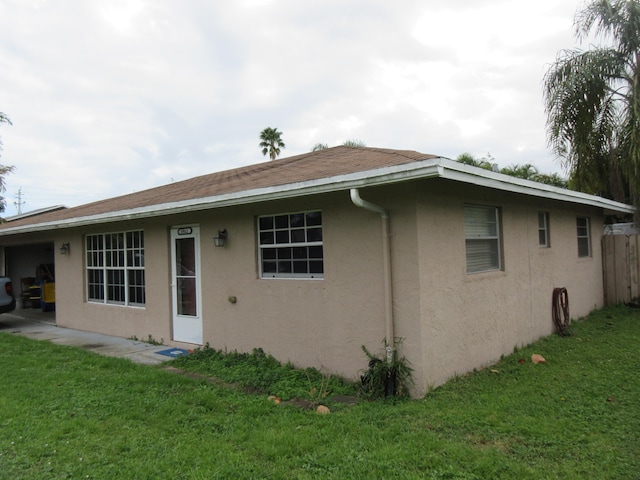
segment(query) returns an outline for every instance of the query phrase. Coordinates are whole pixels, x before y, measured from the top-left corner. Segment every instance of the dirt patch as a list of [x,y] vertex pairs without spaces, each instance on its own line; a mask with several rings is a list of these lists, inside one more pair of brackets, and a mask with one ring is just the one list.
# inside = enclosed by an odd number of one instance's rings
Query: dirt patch
[[170,366],[166,366],[163,370],[173,373],[185,376],[189,378],[206,381],[206,382],[217,385],[242,391],[248,394],[262,394],[262,392],[253,387],[243,387],[237,384],[224,382],[224,381],[216,377],[206,375],[194,372],[187,371]]
[[[237,384],[225,382],[218,378],[194,372],[187,371],[170,366],[166,366],[162,368],[169,372],[185,376],[189,378],[205,381],[212,384],[241,391],[250,395],[263,395],[266,393],[255,387],[247,386],[241,386]],[[319,403],[301,398],[293,398],[289,400],[280,402],[283,405],[290,405],[299,408],[308,410],[316,407]],[[344,395],[336,395],[325,399],[330,403],[337,403],[349,406],[357,405],[360,401],[359,397]]]

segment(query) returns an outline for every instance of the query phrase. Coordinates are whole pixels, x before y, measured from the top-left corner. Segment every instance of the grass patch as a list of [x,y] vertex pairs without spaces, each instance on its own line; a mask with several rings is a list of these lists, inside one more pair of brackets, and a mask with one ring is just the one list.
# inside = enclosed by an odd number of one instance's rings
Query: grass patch
[[295,398],[305,399],[313,402],[323,402],[336,395],[357,395],[357,389],[355,385],[340,378],[323,373],[313,368],[301,369],[295,368],[291,363],[283,364],[259,348],[254,349],[252,353],[225,352],[205,346],[188,355],[182,356],[167,363],[173,367],[214,377],[226,383],[237,385],[246,389],[288,400]]
[[[82,350],[0,333],[0,368],[0,466],[0,479],[130,478],[224,479],[228,478],[289,479],[342,478],[511,479],[582,478],[599,479],[636,479],[640,470],[640,365],[640,311],[619,307],[596,312],[585,321],[574,324],[570,337],[551,336],[514,353],[490,368],[455,379],[419,400],[367,402],[326,415],[270,403],[263,395],[246,395],[240,391],[120,359],[103,357]],[[544,355],[548,364],[534,365],[528,360],[533,352]]]

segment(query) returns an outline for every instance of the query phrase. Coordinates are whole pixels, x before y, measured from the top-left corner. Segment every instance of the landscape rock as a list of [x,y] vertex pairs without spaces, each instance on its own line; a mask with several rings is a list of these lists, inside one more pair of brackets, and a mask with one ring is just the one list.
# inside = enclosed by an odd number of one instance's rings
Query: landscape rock
[[546,359],[541,355],[537,354],[532,354],[531,359],[531,361],[535,364],[541,364],[546,363]]
[[322,414],[326,414],[330,413],[330,409],[327,407],[323,405],[319,405],[316,410],[317,413]]

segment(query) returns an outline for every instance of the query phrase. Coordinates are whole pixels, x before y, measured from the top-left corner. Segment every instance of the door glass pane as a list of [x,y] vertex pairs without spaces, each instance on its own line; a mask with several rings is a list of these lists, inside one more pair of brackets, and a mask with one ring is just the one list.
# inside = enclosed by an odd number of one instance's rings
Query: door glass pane
[[196,282],[195,278],[177,278],[177,303],[178,315],[196,316],[197,312],[196,295]]
[[178,315],[197,316],[196,267],[195,238],[176,239],[175,247],[176,249],[176,266],[177,310]]
[[195,243],[194,238],[185,238],[183,239],[176,239],[176,271],[178,276],[196,276],[195,253]]

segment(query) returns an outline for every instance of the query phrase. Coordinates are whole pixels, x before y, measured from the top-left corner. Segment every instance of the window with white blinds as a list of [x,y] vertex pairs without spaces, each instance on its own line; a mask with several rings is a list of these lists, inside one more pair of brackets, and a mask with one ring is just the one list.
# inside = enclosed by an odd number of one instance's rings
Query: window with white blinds
[[498,208],[485,206],[471,205],[465,205],[464,210],[464,225],[466,249],[466,261],[467,273],[475,273],[501,269],[500,235],[499,212]]

